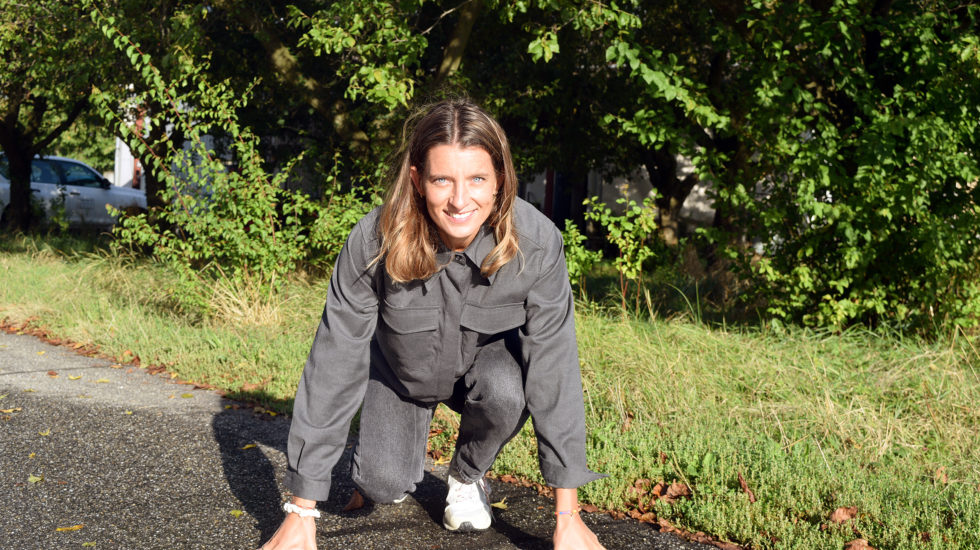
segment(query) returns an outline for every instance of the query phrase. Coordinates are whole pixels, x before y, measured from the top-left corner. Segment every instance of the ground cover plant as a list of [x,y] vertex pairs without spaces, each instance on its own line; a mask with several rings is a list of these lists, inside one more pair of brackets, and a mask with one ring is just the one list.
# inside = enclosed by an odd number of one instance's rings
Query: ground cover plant
[[[597,508],[657,520],[753,548],[843,548],[851,541],[864,538],[875,548],[974,548],[980,545],[980,453],[977,438],[980,410],[974,400],[980,389],[980,354],[975,341],[957,332],[930,341],[856,330],[835,334],[808,330],[708,326],[684,316],[670,320],[633,318],[617,307],[582,301],[578,306],[577,323],[586,401],[591,467],[610,476],[581,489],[581,499]],[[28,320],[58,337],[96,346],[120,360],[138,356],[143,365],[161,365],[180,379],[214,386],[276,412],[288,412],[326,290],[324,280],[294,276],[284,285],[279,298],[252,309],[243,293],[215,293],[210,317],[181,310],[170,294],[177,277],[155,264],[110,256],[101,248],[66,240],[6,239],[0,252],[0,318],[16,323]],[[539,481],[532,432],[527,428],[506,449],[495,465],[495,474]],[[452,440],[453,416],[442,410],[433,449],[444,452]]]

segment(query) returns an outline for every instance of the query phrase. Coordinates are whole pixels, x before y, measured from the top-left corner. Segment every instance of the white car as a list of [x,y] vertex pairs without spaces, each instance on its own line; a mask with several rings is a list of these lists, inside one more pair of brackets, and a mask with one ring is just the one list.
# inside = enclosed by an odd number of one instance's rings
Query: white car
[[[31,192],[49,218],[63,205],[65,218],[70,226],[85,226],[112,227],[117,218],[109,213],[106,206],[111,205],[122,211],[137,212],[146,210],[145,191],[114,186],[93,168],[78,160],[54,156],[34,157],[31,166]],[[10,199],[10,186],[8,161],[4,155],[0,155],[0,211],[5,219]]]

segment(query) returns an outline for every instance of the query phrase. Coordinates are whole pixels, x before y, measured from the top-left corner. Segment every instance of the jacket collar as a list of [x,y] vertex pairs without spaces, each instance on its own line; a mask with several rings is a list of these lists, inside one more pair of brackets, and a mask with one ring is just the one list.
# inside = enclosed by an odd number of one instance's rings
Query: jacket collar
[[[463,252],[472,264],[479,267],[497,244],[493,229],[487,225],[483,225],[474,239],[470,244]],[[453,254],[440,240],[438,246],[436,253],[436,261],[440,269],[451,261]],[[439,275],[439,271],[437,273],[425,280],[423,284],[428,291],[433,280]],[[483,277],[492,285],[496,278],[496,272],[488,277]]]

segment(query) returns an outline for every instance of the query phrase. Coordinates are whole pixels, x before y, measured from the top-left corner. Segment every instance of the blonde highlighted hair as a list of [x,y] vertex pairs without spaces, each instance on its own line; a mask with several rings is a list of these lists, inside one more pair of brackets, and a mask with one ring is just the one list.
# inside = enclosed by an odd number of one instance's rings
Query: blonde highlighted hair
[[517,180],[508,141],[500,124],[481,108],[468,99],[452,99],[438,102],[422,108],[405,123],[401,148],[393,171],[393,175],[381,212],[379,225],[380,251],[375,261],[383,259],[388,276],[397,283],[429,278],[443,267],[437,264],[436,253],[440,238],[430,217],[423,198],[412,183],[411,170],[413,166],[424,174],[430,148],[440,145],[482,148],[490,155],[499,185],[492,212],[485,223],[494,230],[496,245],[483,261],[480,269],[485,276],[490,276],[514,258],[520,250],[513,219],[513,209],[517,191]]

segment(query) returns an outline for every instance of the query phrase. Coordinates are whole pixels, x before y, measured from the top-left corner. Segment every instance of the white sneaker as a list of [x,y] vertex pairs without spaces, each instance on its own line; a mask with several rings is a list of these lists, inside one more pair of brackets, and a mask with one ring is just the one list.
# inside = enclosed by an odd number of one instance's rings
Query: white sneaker
[[443,521],[444,527],[451,531],[469,531],[486,529],[491,525],[492,514],[489,502],[489,488],[484,479],[471,483],[463,483],[451,475],[447,479],[449,487]]

